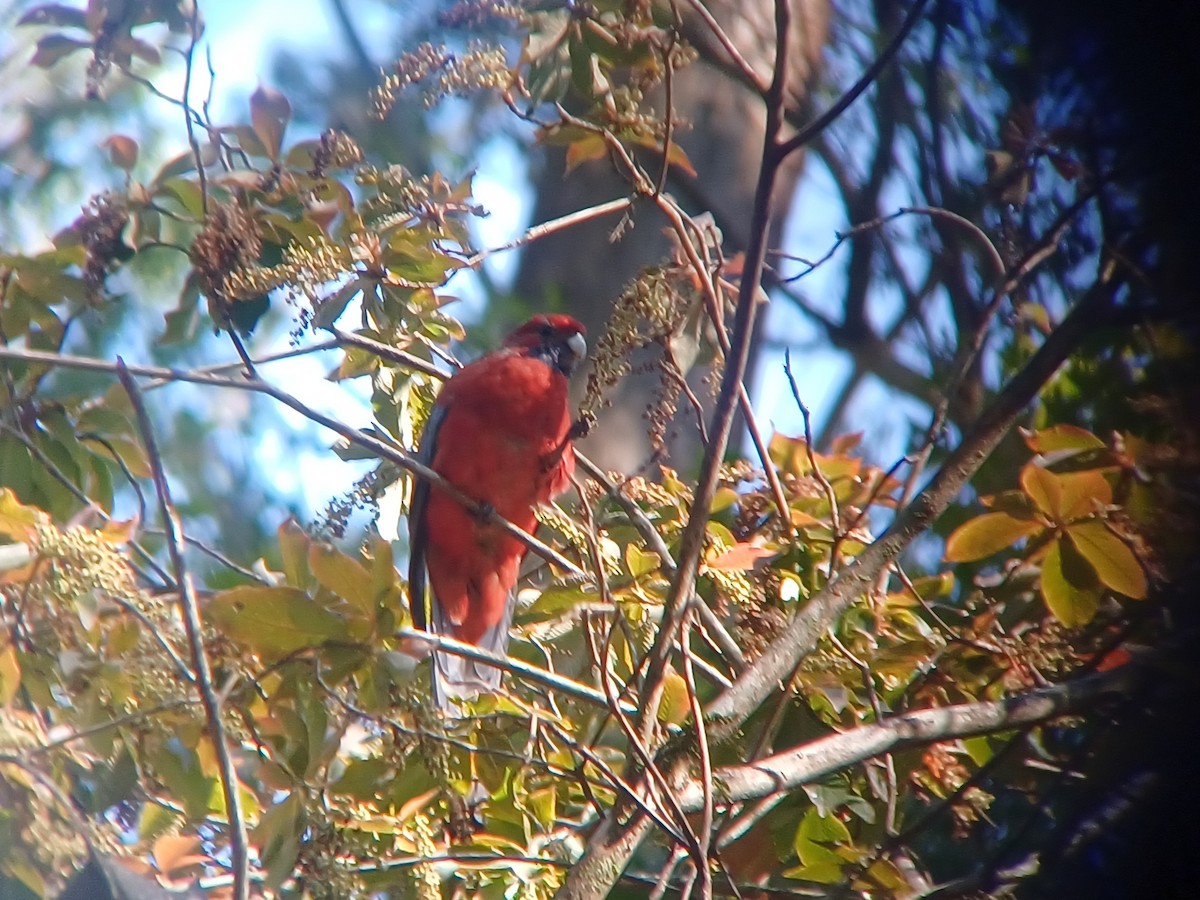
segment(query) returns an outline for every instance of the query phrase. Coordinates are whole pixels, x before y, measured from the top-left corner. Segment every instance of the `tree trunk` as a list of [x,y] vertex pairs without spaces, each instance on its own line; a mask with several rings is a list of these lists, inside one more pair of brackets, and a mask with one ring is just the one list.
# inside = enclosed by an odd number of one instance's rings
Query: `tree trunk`
[[[687,3],[679,3],[689,41],[701,52],[699,62],[678,72],[672,87],[675,118],[686,122],[674,135],[697,173],[694,178],[673,167],[666,187],[690,214],[711,212],[724,237],[727,257],[744,248],[762,150],[765,108],[754,89],[738,81],[735,65],[707,25]],[[524,252],[515,285],[517,294],[528,299],[561,298],[564,307],[582,319],[594,341],[603,330],[614,301],[642,268],[660,263],[670,251],[665,218],[648,202],[637,204],[628,226],[614,239],[615,220],[609,218],[588,222],[532,243]],[[652,461],[644,414],[659,380],[655,374],[637,374],[637,360],[633,360],[635,373],[620,383],[583,449],[604,467],[632,474]],[[536,199],[532,221],[543,222],[630,193],[628,185],[605,160],[584,164],[564,178],[564,151],[548,146],[535,173]],[[713,0],[707,8],[764,85],[769,81],[775,44],[772,1]],[[794,5],[789,68],[791,105],[803,107],[827,32],[829,0],[802,0]],[[803,158],[796,153],[781,177],[772,233],[775,244],[787,217]],[[698,459],[696,430],[680,418],[691,413],[680,412],[678,432],[669,439],[671,463],[686,470]],[[705,400],[708,390],[697,384],[695,393]],[[704,373],[694,373],[690,381],[701,382]],[[753,361],[748,372],[748,386],[753,380]]]

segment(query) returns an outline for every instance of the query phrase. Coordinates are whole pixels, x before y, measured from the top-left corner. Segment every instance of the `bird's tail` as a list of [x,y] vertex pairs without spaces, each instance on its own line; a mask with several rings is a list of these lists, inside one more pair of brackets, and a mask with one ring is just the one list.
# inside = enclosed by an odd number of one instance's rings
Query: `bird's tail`
[[[495,692],[499,688],[502,671],[487,663],[467,658],[445,651],[434,651],[432,658],[432,698],[438,708],[451,714],[458,712],[453,699],[471,700],[483,693]],[[509,631],[515,600],[515,591],[509,592],[505,615],[482,635],[476,645],[501,657],[506,654],[509,638]],[[437,604],[433,604],[433,625],[435,633],[453,635],[453,626],[444,616]]]

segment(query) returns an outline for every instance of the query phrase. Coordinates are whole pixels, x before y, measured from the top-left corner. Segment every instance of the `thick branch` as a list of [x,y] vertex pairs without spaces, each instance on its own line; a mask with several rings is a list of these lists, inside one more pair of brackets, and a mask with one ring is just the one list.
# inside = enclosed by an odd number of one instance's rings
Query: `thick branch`
[[[861,762],[910,747],[919,747],[946,740],[993,733],[1037,724],[1090,708],[1103,698],[1126,690],[1129,676],[1125,668],[1021,694],[1008,699],[961,704],[906,713],[845,732],[836,733],[752,763],[718,768],[712,775],[721,799],[730,802],[748,801],[791,790]],[[693,813],[703,808],[703,785],[695,779],[682,790],[681,802],[685,810]]]

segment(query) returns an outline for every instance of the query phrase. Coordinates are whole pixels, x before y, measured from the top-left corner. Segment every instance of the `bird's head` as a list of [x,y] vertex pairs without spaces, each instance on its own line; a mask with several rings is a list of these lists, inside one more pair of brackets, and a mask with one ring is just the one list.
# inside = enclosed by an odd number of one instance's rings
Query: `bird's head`
[[585,327],[571,316],[556,314],[544,314],[535,316],[510,334],[504,343],[506,347],[519,349],[528,355],[541,359],[569,378],[574,367],[586,354]]

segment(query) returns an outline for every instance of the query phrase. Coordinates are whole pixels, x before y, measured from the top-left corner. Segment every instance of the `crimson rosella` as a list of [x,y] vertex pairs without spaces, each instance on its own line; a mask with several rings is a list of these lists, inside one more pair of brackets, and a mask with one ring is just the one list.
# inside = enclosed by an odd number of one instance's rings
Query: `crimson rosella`
[[[566,315],[537,315],[512,333],[501,348],[459,369],[443,386],[421,440],[418,458],[469,497],[531,534],[536,527],[535,508],[565,490],[575,466],[567,378],[586,351],[583,325]],[[415,482],[409,516],[410,542],[409,591],[414,622],[419,628],[476,645],[502,655],[506,652],[520,566],[528,548],[497,525],[424,480]],[[499,686],[501,672],[498,668],[436,650],[433,656],[433,698],[445,710],[451,697],[470,698]],[[426,607],[426,576],[431,590]]]

